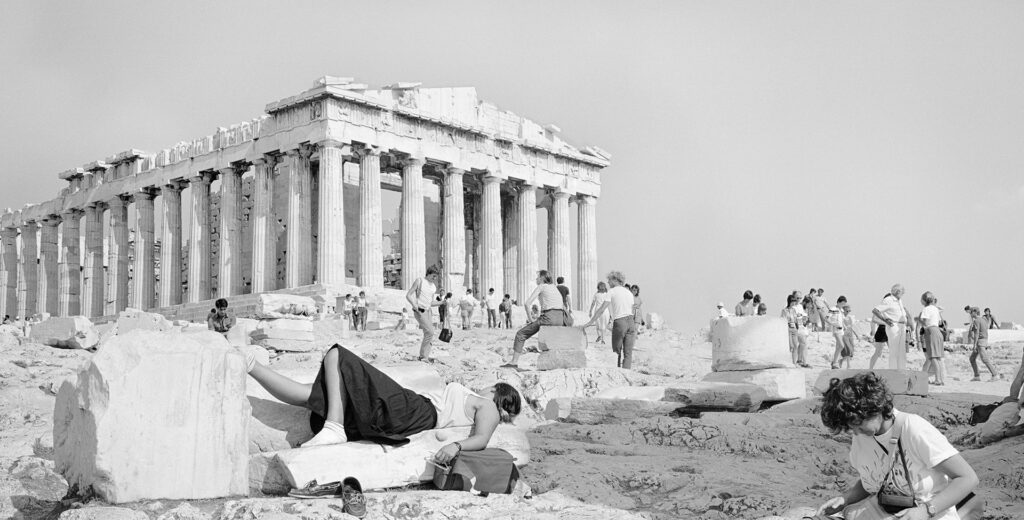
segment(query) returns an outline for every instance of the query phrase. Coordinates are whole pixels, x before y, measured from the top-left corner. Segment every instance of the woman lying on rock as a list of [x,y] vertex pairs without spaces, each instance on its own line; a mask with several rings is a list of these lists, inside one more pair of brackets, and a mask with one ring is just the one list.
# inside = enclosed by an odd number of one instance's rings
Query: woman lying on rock
[[846,509],[846,518],[891,518],[889,514],[905,520],[979,518],[979,501],[972,492],[979,482],[975,472],[959,453],[935,427],[922,417],[893,409],[893,396],[882,379],[870,372],[842,380],[833,378],[824,396],[821,413],[823,424],[835,433],[853,432],[850,461],[861,477],[844,494],[829,501],[818,510],[818,515],[827,515]]
[[510,423],[521,411],[521,398],[517,390],[508,384],[499,382],[479,395],[457,383],[448,384],[441,395],[424,396],[404,387],[350,351],[336,344],[327,351],[315,381],[311,384],[298,383],[257,362],[252,354],[247,355],[248,373],[274,397],[285,403],[311,409],[310,426],[316,435],[302,446],[313,446],[342,443],[352,440],[366,440],[395,446],[409,443],[408,436],[430,429],[473,426],[469,438],[443,446],[435,455],[435,461],[446,464],[461,451],[478,451],[486,447],[499,422]]

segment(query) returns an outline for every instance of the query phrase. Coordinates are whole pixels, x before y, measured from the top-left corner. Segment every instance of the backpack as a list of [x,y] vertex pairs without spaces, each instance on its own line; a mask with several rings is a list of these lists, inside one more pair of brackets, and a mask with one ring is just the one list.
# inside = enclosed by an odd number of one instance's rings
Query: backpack
[[475,491],[484,496],[490,493],[511,494],[519,479],[519,472],[514,463],[515,459],[509,452],[494,447],[478,451],[460,452],[451,462],[450,466],[446,467],[435,465],[433,483],[441,490]]

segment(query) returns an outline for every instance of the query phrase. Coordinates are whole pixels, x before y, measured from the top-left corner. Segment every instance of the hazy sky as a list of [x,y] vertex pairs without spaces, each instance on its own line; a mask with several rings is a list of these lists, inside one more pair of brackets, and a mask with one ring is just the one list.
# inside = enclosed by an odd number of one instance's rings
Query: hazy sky
[[600,273],[615,268],[640,285],[648,309],[663,313],[673,325],[686,331],[706,323],[719,299],[731,307],[747,287],[761,293],[776,316],[789,290],[823,286],[829,301],[844,293],[862,317],[897,280],[906,286],[915,313],[921,291],[934,290],[952,323],[962,323],[964,304],[991,306],[999,320],[1024,319],[1015,297],[1024,280],[1019,264],[1024,252],[1024,2],[722,2],[221,2],[173,3],[5,1],[0,6],[0,140],[4,157],[0,208],[51,199],[63,184],[56,173],[132,147],[153,151],[259,115],[266,103],[304,90],[321,75],[352,76],[373,86],[400,81],[420,81],[426,86],[475,86],[482,98],[537,121],[559,124],[565,138],[578,145],[595,144],[614,154],[597,208]]

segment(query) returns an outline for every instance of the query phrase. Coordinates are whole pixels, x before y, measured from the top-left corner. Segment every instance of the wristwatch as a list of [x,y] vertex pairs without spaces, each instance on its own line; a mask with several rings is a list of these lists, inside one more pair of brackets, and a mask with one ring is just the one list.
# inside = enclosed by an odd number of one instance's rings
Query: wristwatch
[[929,518],[933,517],[937,514],[936,513],[934,506],[931,501],[927,501],[922,504],[925,506],[927,514],[929,515]]

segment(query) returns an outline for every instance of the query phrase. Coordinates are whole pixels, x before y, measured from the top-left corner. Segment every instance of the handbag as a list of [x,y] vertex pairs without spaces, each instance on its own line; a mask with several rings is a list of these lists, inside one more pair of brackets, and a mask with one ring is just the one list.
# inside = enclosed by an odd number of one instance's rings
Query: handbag
[[435,466],[433,480],[436,487],[441,490],[473,491],[485,496],[489,493],[511,494],[520,477],[514,458],[510,453],[502,449],[489,448],[477,451],[461,452],[447,466],[431,462]]
[[446,343],[450,342],[453,336],[452,330],[448,328],[443,328],[439,334],[438,338],[442,341]]
[[[877,496],[878,504],[886,513],[894,514],[901,511],[915,507],[918,505],[916,494],[910,481],[910,474],[902,444],[901,438],[897,436],[897,453],[893,455],[893,461],[886,479],[892,477],[897,457],[901,461],[908,487],[911,492],[910,496],[878,492]],[[875,441],[887,455],[890,452],[876,439]]]

